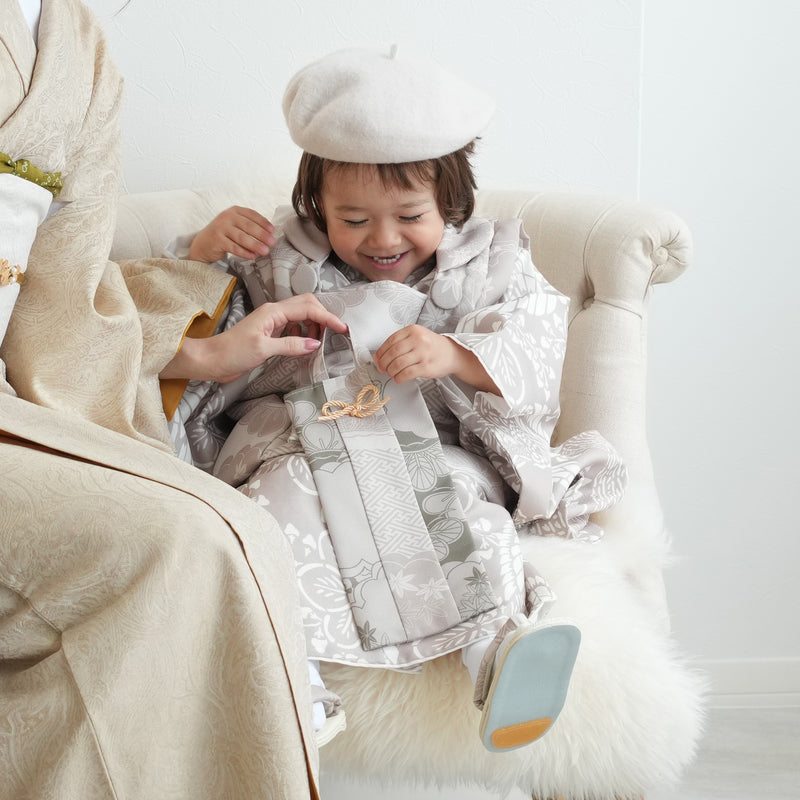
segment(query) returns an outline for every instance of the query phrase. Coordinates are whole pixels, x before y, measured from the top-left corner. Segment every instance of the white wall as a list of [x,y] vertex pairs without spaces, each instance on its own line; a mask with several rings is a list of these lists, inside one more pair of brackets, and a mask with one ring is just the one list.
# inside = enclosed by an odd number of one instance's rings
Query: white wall
[[694,267],[679,281],[665,290],[654,305],[651,321],[650,432],[658,479],[680,562],[667,575],[676,634],[687,650],[706,659],[718,692],[738,694],[730,702],[800,702],[800,623],[796,573],[800,565],[798,389],[800,260],[793,236],[800,223],[799,89],[800,53],[793,42],[800,23],[800,5],[792,0],[645,0],[641,196],[679,211],[695,233]]
[[[637,169],[638,68],[640,4],[589,0],[495,0],[491,3],[450,0],[302,0],[291,2],[240,0],[134,0],[115,16],[125,0],[88,0],[106,24],[115,58],[127,80],[125,151],[127,188],[132,191],[202,184],[224,175],[227,168],[292,178],[299,154],[286,133],[279,105],[286,82],[300,66],[330,51],[355,44],[398,45],[433,57],[493,94],[499,111],[484,139],[478,170],[482,185],[531,185],[540,181],[634,191]],[[525,159],[509,157],[524,151]]]
[[242,170],[291,183],[299,152],[286,135],[279,107],[283,87],[292,73],[310,59],[347,44],[392,43],[431,55],[495,95],[499,111],[482,144],[478,173],[482,187],[527,188],[543,184],[635,194],[678,211],[689,221],[696,239],[696,263],[683,279],[656,292],[652,314],[650,431],[657,473],[678,561],[667,576],[676,632],[680,645],[709,667],[720,691],[742,696],[772,691],[772,701],[800,700],[800,629],[794,575],[800,563],[800,528],[794,506],[800,448],[794,410],[799,395],[790,378],[798,359],[799,256],[791,236],[800,219],[797,90],[800,63],[792,38],[800,26],[795,0],[495,0],[491,3],[456,0],[313,0],[271,3],[258,0],[134,0],[114,17],[124,0],[88,0],[107,25],[114,56],[127,79],[125,115],[125,182],[130,192],[214,184]]

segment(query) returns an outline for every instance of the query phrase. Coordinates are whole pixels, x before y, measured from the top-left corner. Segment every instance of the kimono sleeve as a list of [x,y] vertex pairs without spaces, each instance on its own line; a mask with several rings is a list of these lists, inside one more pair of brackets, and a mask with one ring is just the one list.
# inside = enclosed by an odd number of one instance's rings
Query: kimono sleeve
[[504,480],[520,497],[526,508],[526,517],[548,516],[551,512],[552,482],[550,441],[559,413],[559,390],[566,343],[568,299],[555,290],[534,268],[526,249],[520,247],[508,288],[496,303],[466,314],[450,337],[477,355],[501,392],[501,396],[475,390],[452,378],[438,381],[442,396],[459,421],[459,440],[466,449],[485,453]]
[[[493,395],[487,401],[501,414],[508,417],[557,410],[562,367],[566,348],[568,299],[552,287],[534,267],[527,248],[519,247],[509,284],[497,302],[468,313],[459,320],[455,332],[448,336],[476,355],[501,392],[501,397]],[[478,398],[487,393],[479,393],[454,379],[443,379],[439,382],[455,413],[473,409]]]

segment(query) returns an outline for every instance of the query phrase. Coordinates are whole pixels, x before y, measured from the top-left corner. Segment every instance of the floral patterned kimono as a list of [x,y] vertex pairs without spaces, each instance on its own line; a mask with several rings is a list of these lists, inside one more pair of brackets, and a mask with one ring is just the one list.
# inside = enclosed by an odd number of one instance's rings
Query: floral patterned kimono
[[[330,450],[334,423],[318,420],[310,404],[298,408],[297,388],[319,385],[322,351],[299,358],[273,358],[237,385],[220,386],[210,394],[196,390],[194,408],[183,424],[196,461],[274,514],[293,548],[300,589],[309,657],[359,665],[411,667],[498,631],[510,616],[522,613],[533,619],[554,598],[544,578],[523,560],[518,537],[538,534],[593,538],[599,535],[588,515],[616,503],[623,491],[626,471],[610,445],[595,432],[584,433],[553,449],[549,443],[558,415],[558,393],[567,332],[568,300],[548,284],[532,263],[528,243],[518,220],[501,223],[472,218],[460,231],[447,227],[433,266],[420,267],[404,284],[388,281],[371,283],[335,257],[326,238],[309,223],[291,215],[270,255],[253,261],[230,261],[254,305],[311,291],[347,324],[357,345],[372,354],[391,333],[414,322],[448,336],[477,355],[502,395],[480,392],[451,377],[398,385],[372,368],[371,377],[389,397],[386,422],[347,419],[337,422],[350,450],[357,487],[350,476],[336,483],[329,468],[317,470],[320,452]],[[419,491],[430,476],[419,464],[435,465],[450,488],[421,503],[443,515],[418,536],[404,529],[407,507],[401,502],[390,508],[394,480],[403,467],[382,469],[398,454],[391,432],[404,441],[406,466],[413,457],[412,488]],[[410,456],[409,428],[416,444],[429,421],[434,441],[428,457]],[[371,452],[384,433],[394,454]],[[359,522],[365,515],[383,521],[371,526]],[[326,463],[348,460],[337,452]],[[355,392],[364,381],[358,377],[351,388]]]

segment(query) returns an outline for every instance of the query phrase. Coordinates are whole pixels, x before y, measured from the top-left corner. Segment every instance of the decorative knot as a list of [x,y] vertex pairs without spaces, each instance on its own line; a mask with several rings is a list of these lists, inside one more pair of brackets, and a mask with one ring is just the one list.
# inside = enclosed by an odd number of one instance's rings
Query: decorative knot
[[24,273],[19,265],[11,265],[9,261],[0,257],[0,286],[8,286],[17,283],[21,283],[24,279]]
[[381,400],[379,388],[373,384],[368,384],[362,388],[352,405],[339,401],[328,401],[323,406],[318,421],[331,420],[337,419],[347,415],[359,418],[366,418],[379,410],[390,400],[388,396]]

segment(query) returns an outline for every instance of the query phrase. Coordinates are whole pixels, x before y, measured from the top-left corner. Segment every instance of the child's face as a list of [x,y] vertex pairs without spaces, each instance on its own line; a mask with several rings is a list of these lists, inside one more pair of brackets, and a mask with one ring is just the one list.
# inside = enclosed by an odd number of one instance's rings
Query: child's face
[[337,256],[371,281],[389,280],[403,282],[415,270],[433,257],[441,241],[445,225],[435,200],[433,184],[429,182],[416,184],[410,189],[384,186],[376,170],[364,166],[352,169],[333,170],[325,176],[320,198],[331,245]]

